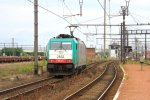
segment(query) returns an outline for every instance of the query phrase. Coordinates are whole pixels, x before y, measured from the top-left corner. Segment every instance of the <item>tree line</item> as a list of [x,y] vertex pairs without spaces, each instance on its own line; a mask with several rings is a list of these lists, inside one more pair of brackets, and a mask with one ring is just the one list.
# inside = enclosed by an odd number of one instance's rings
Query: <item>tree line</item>
[[[0,56],[34,56],[34,52],[24,52],[22,48],[2,48],[0,51]],[[38,52],[39,57],[40,56],[44,56],[45,55],[44,52]]]

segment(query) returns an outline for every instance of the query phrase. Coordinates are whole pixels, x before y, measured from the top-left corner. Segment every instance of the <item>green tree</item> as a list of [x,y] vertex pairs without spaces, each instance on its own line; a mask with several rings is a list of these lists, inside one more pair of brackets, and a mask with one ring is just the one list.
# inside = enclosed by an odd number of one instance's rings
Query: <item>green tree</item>
[[12,55],[17,56],[21,56],[22,52],[23,54],[23,49],[21,48],[3,48],[2,50],[2,54],[5,53],[5,55],[10,56],[14,56]]

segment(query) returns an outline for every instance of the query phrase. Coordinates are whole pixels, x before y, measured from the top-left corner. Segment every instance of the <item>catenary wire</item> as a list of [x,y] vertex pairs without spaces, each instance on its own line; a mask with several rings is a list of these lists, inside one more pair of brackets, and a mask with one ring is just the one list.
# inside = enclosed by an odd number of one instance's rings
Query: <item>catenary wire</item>
[[[44,7],[40,5],[37,6],[48,12],[62,19],[68,23],[71,24],[70,22],[63,17],[55,13]],[[35,3],[30,0],[26,0],[28,1],[33,4]]]

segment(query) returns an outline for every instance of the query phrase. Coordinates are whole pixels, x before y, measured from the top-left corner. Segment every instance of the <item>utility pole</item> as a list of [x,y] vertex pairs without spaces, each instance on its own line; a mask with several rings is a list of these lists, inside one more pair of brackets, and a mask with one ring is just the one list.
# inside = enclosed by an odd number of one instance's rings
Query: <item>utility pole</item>
[[126,32],[127,28],[126,26],[125,29],[126,38],[127,42],[126,40],[126,46],[129,46],[129,42],[127,41],[129,41],[129,37],[128,32],[127,30]]
[[38,0],[34,0],[34,74],[37,75],[38,73]]
[[106,53],[106,0],[104,0],[104,53]]
[[126,8],[127,7],[123,6],[120,8],[122,9],[123,21],[123,60],[125,60],[125,49],[126,43],[126,39],[125,36],[126,38],[125,34],[126,36],[125,31],[125,20],[126,12]]
[[138,41],[136,37],[135,40],[135,44],[136,56],[136,61],[137,59],[138,54],[137,56],[138,49],[137,51],[137,45]]
[[147,32],[146,30],[145,37],[145,61],[147,58],[147,44],[146,41],[147,43],[147,39],[146,36]]
[[128,33],[126,33],[125,20],[125,16],[128,15],[128,5],[124,6],[121,6],[122,11],[121,14],[123,17],[123,25],[122,23],[123,27],[122,25],[123,32],[122,30],[123,37],[122,40],[123,38],[122,43],[123,41],[122,47],[123,45],[122,55],[123,53],[123,61],[125,61],[126,55],[126,50],[125,49],[126,45],[128,45],[128,43],[127,42],[129,41],[126,42],[127,38],[128,39],[128,35],[127,37]]
[[14,38],[12,38],[12,47],[13,53],[12,51],[12,56],[14,56]]
[[123,34],[122,30],[122,26],[123,26],[121,22],[121,62],[123,62],[123,53],[122,55],[123,51],[123,47],[122,44],[123,46],[122,39],[122,32]]
[[[122,56],[120,56],[124,58],[120,60],[123,61],[121,62],[125,63],[126,55],[126,49],[125,51],[126,47],[125,49],[126,45],[128,46],[128,33],[126,32],[125,21],[125,16],[127,15],[128,17],[128,9],[130,0],[128,1],[126,0],[126,6],[121,6],[122,11],[121,14],[123,17],[123,23],[121,25],[121,46],[122,44],[121,49],[122,49],[121,52]],[[127,39],[127,43],[126,41]],[[122,37],[122,35],[123,35],[123,36]]]
[[83,0],[79,0],[80,10],[80,16],[82,16],[82,10]]
[[5,53],[5,42],[4,45],[4,52],[3,56],[7,55]]

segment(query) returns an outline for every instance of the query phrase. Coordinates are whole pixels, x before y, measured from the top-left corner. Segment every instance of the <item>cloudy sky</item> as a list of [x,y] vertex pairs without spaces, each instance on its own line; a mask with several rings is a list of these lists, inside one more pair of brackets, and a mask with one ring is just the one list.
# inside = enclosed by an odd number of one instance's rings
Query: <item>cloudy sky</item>
[[[69,34],[70,29],[66,26],[69,26],[71,24],[103,24],[104,20],[103,15],[104,17],[102,5],[103,7],[103,0],[83,0],[82,12],[83,16],[76,16],[72,17],[69,15],[76,15],[80,13],[80,11],[79,0],[37,0],[39,1],[39,5],[50,11],[47,11],[39,7],[39,45],[44,46],[46,45],[49,39],[58,35],[59,34]],[[34,14],[33,3],[32,5],[33,0],[29,1],[31,0],[0,0],[0,43],[10,43],[12,42],[12,38],[14,38],[15,42],[19,44],[20,45],[33,45],[34,37]],[[130,0],[129,9],[129,16],[126,16],[126,24],[145,23],[150,23],[150,5],[149,7],[150,1],[148,0]],[[98,45],[103,46],[103,40],[96,40],[96,38],[103,38],[103,36],[102,35],[94,36],[87,36],[83,34],[86,33],[103,33],[103,27],[79,27],[74,31],[74,35],[79,38],[86,42],[87,46],[94,46],[98,44]],[[122,21],[122,16],[120,16],[121,6],[125,6],[126,4],[125,0],[106,0],[107,4],[107,13],[113,16],[111,17],[110,21],[107,15],[107,24],[120,24]],[[110,32],[110,27],[107,27],[107,33],[119,33],[119,31],[120,27],[111,27],[111,31]],[[141,29],[141,27],[130,27],[127,29]],[[56,15],[52,14],[51,12],[55,13]],[[107,42],[108,46],[109,42]]]

